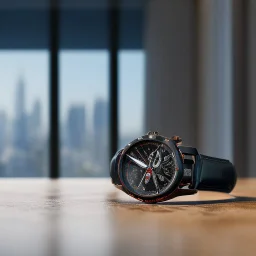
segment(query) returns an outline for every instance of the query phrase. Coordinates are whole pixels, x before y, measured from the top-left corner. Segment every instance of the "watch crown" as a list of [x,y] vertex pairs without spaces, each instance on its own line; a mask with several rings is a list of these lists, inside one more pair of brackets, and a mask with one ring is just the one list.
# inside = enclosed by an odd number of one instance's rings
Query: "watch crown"
[[156,131],[150,131],[146,134],[149,135],[158,135],[160,134]]

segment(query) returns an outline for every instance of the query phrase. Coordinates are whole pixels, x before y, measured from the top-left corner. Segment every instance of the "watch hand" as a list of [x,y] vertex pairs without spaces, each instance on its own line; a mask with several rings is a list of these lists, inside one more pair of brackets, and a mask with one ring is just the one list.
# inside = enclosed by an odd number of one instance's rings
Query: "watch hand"
[[148,168],[146,172],[145,183],[146,184],[149,182],[152,175],[152,171],[153,172],[151,168]]
[[143,181],[147,172],[146,170],[137,188],[139,188]]
[[156,150],[155,150],[150,154],[148,159],[149,161],[149,165],[152,169],[153,165],[153,164],[157,156],[158,155],[154,156],[154,155],[157,151],[158,153],[158,151],[160,147],[160,145],[159,145]]
[[[153,165],[154,168],[158,168],[160,166],[161,160],[161,155],[159,151],[157,151],[156,154],[156,156],[154,160],[152,165]],[[157,163],[156,161],[157,159]]]
[[135,163],[142,168],[145,168],[143,169],[147,168],[147,165],[143,162],[127,154],[128,157]]
[[155,172],[153,171],[152,175],[153,173],[152,177],[153,175],[153,179],[158,195],[159,193],[159,187],[158,183]]
[[152,169],[151,168],[147,168],[147,169],[144,174],[138,186],[138,189],[144,180],[145,180],[145,184],[147,184],[149,181],[152,175]]

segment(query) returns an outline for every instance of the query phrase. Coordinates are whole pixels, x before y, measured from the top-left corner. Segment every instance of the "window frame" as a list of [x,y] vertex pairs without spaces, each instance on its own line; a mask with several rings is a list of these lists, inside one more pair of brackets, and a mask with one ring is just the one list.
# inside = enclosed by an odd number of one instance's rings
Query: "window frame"
[[[48,177],[54,179],[61,177],[60,162],[60,112],[59,110],[60,94],[59,53],[61,49],[65,49],[70,47],[70,45],[62,45],[61,39],[61,21],[60,17],[62,9],[61,0],[50,0],[49,5],[43,6],[42,15],[47,15],[48,24],[41,22],[39,27],[46,31],[47,29],[48,40],[41,40],[40,34],[35,29],[33,25],[25,31],[27,28],[26,24],[31,23],[25,19],[24,23],[17,27],[17,31],[20,30],[18,34],[15,29],[11,35],[5,34],[7,30],[0,31],[0,37],[7,37],[3,44],[0,42],[0,49],[49,49],[49,141],[48,145],[49,158]],[[143,10],[145,3],[141,0],[141,4],[136,5],[133,7],[121,6],[117,0],[109,0],[107,5],[105,6],[107,14],[107,38],[105,47],[109,52],[109,89],[109,157],[112,158],[118,148],[119,133],[118,128],[118,87],[119,89],[118,78],[119,73],[118,52],[122,49],[142,49]],[[19,45],[19,36],[25,32],[32,35],[28,42],[23,40]],[[33,8],[41,8],[34,6],[28,7],[21,11],[33,11]],[[75,41],[73,49],[81,49],[79,43]],[[8,11],[15,10],[15,12],[20,12],[11,7]],[[88,45],[88,49],[93,49],[92,45]],[[139,24],[134,31],[134,24]],[[35,41],[35,32],[38,37]],[[14,44],[8,44],[9,40]],[[37,17],[35,13],[33,17]]]

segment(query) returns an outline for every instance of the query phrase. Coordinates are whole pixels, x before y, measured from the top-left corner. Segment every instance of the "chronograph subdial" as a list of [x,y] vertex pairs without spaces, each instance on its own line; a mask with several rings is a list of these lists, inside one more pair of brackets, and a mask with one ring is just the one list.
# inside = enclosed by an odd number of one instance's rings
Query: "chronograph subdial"
[[124,176],[124,181],[133,192],[137,194],[147,196],[158,195],[164,193],[171,185],[176,173],[175,162],[174,155],[172,151],[169,147],[162,143],[154,141],[141,141],[130,147],[127,151],[124,158],[123,168]]

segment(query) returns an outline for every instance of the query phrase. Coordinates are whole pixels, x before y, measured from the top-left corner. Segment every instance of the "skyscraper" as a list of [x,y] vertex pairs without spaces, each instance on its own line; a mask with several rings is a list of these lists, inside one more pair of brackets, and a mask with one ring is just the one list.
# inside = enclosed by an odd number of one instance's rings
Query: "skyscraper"
[[7,120],[5,112],[1,111],[0,114],[0,157],[4,150],[6,145],[6,139],[7,135],[6,132],[7,126],[6,128],[7,124]]
[[84,149],[86,141],[86,124],[85,107],[82,105],[74,105],[72,106],[71,106],[68,112],[67,127],[67,133],[68,147],[72,149],[80,150]]
[[94,117],[93,115],[94,123],[94,144],[95,154],[94,152],[95,159],[100,166],[101,171],[100,176],[104,176],[107,175],[108,163],[108,106],[107,102],[102,99],[97,99],[94,106]]
[[33,105],[32,111],[30,116],[29,119],[28,125],[29,129],[29,137],[31,142],[33,143],[38,142],[41,137],[42,139],[41,114],[42,109],[41,106],[41,102],[38,100],[36,100]]
[[32,113],[33,125],[35,128],[40,130],[41,128],[41,111],[42,113],[41,102],[38,100],[37,99],[34,103]]
[[26,150],[28,145],[27,146],[28,142],[27,135],[28,137],[27,130],[27,116],[25,110],[25,86],[24,82],[21,78],[18,82],[16,90],[15,101],[15,109],[14,130],[14,139],[13,144],[14,142],[14,147],[18,149]]

